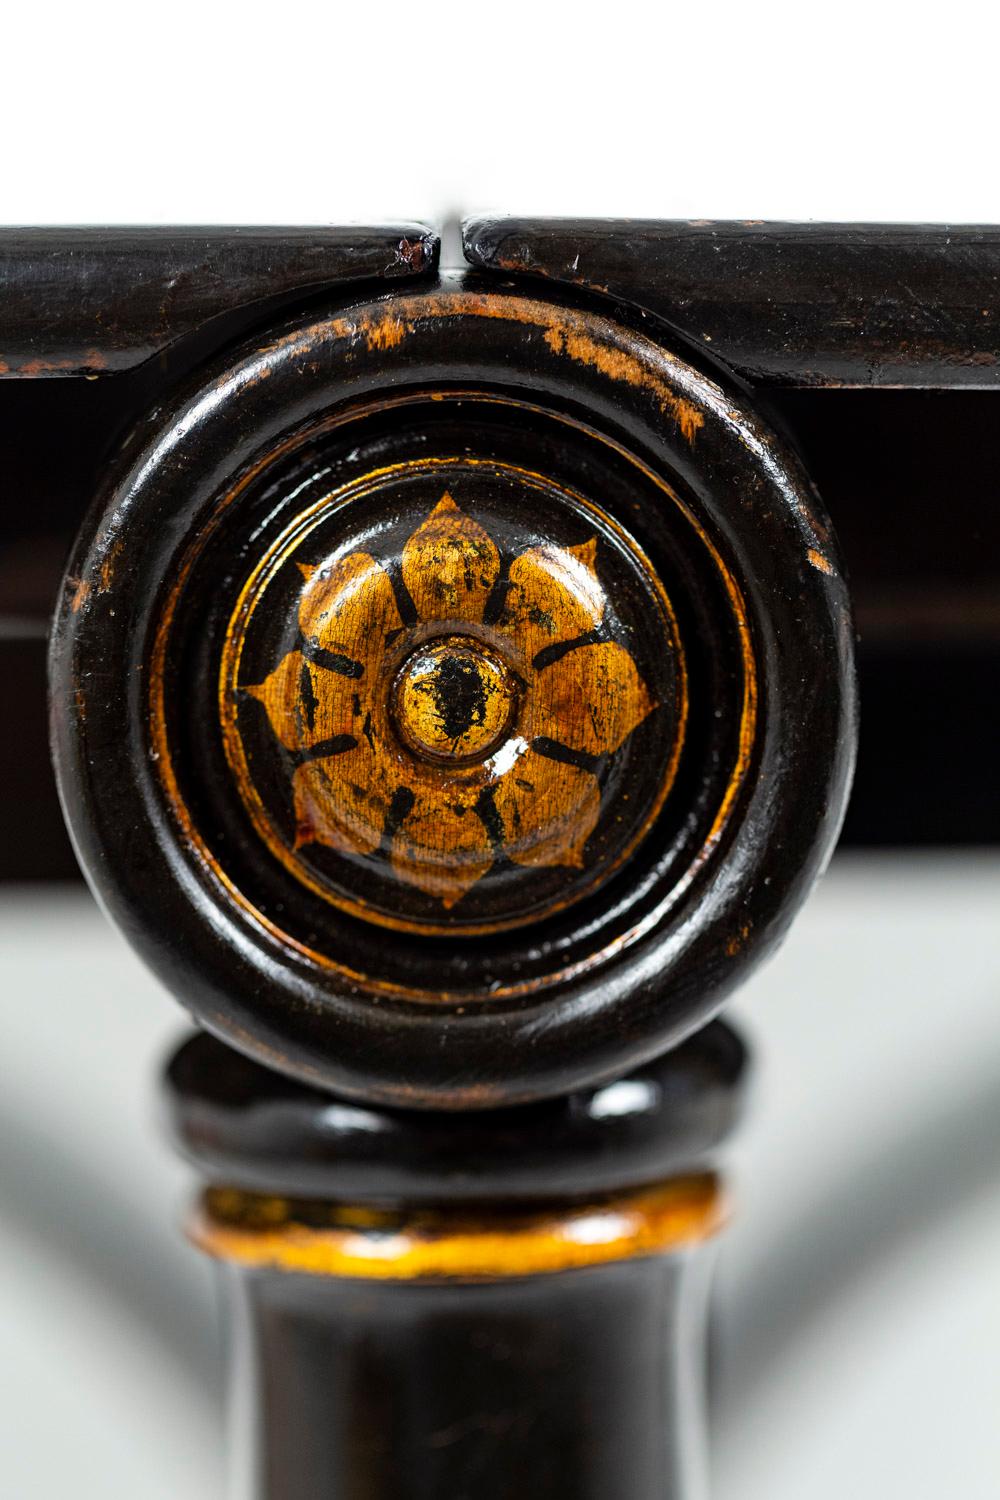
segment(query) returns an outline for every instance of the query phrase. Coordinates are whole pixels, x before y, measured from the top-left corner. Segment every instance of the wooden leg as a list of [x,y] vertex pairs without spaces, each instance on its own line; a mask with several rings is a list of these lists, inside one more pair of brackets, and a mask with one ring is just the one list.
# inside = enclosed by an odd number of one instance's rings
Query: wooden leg
[[537,1500],[694,1500],[703,1493],[704,1322],[713,1239],[726,1218],[726,1195],[713,1164],[743,1100],[745,1059],[737,1037],[718,1022],[663,1060],[610,1085],[546,1104],[464,1118],[357,1108],[275,1076],[205,1036],[187,1043],[169,1070],[168,1100],[175,1140],[211,1182],[191,1220],[194,1243],[218,1259],[230,1354],[233,1492],[247,1500],[436,1500],[439,1496]]

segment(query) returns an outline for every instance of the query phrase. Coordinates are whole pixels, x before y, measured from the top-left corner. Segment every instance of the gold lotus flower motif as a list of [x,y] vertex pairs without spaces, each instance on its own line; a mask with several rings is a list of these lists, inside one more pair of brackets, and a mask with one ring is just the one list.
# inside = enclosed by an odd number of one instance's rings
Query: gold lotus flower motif
[[501,580],[501,556],[491,536],[446,493],[403,547],[400,572],[418,623],[405,623],[390,572],[374,557],[360,550],[316,568],[300,567],[305,580],[297,608],[301,641],[264,681],[248,689],[266,710],[273,732],[292,759],[296,849],[314,842],[350,857],[387,853],[396,876],[451,906],[500,859],[522,867],[584,867],[586,845],[601,812],[598,769],[655,707],[627,649],[599,636],[607,601],[595,568],[596,538],[577,546],[538,545],[518,554]]

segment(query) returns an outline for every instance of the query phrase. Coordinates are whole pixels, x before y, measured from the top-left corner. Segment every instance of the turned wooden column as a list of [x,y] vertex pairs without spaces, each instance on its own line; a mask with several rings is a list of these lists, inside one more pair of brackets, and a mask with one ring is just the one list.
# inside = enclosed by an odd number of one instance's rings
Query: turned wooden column
[[217,1260],[230,1347],[230,1437],[236,1493],[304,1500],[322,1496],[434,1500],[441,1495],[501,1500],[515,1488],[527,1500],[566,1495],[595,1500],[614,1494],[640,1500],[704,1494],[705,1313],[714,1242],[730,1208],[716,1158],[742,1104],[745,1067],[741,1043],[722,1023],[713,1023],[675,1052],[608,1085],[528,1106],[448,1115],[349,1104],[276,1075],[203,1034],[185,1045],[170,1067],[166,1090],[172,1131],[182,1152],[211,1184],[191,1220],[191,1238]]
[[854,697],[848,600],[830,527],[796,459],[721,376],[672,348],[656,320],[595,299],[464,273],[380,294],[347,293],[225,353],[145,417],[120,453],[69,563],[52,647],[53,734],[64,807],[80,859],[107,910],[205,1031],[174,1060],[167,1089],[175,1136],[208,1182],[191,1235],[226,1268],[247,1493],[274,1500],[524,1496],[635,1500],[694,1494],[705,1245],[726,1217],[716,1155],[740,1101],[741,1048],[713,1018],[729,993],[775,946],[834,846],[853,765]]

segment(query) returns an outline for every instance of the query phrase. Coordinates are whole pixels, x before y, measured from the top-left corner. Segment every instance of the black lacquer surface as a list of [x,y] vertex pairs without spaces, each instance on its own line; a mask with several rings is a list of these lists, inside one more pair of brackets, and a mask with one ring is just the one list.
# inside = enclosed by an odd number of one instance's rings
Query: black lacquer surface
[[657,1258],[553,1275],[461,1286],[412,1286],[221,1269],[234,1353],[233,1429],[239,1440],[244,1494],[265,1500],[512,1500],[689,1500],[700,1494],[703,1465],[700,1428],[706,1265],[702,1250],[692,1262],[685,1257]]
[[[492,220],[469,231],[468,249],[501,282],[585,281],[606,295],[658,310],[678,343],[736,368],[767,397],[772,416],[798,446],[839,531],[856,604],[865,735],[845,841],[866,844],[991,842],[1000,835],[989,767],[998,677],[998,510],[993,501],[997,454],[993,357],[997,230],[985,227],[729,224]],[[25,229],[0,231],[6,295],[0,318],[0,456],[11,502],[0,517],[0,619],[4,676],[20,706],[19,734],[4,744],[0,809],[12,832],[0,845],[0,879],[67,877],[76,866],[62,831],[41,730],[45,637],[66,552],[95,487],[130,425],[214,351],[348,276],[374,277],[395,286],[433,268],[437,241],[423,229],[405,224],[371,229]],[[527,272],[501,269],[521,238],[528,248]],[[718,327],[710,343],[701,336],[694,308],[702,307]],[[910,390],[880,385],[895,364]],[[925,684],[934,684],[935,713],[919,710]],[[932,334],[946,353],[927,364]],[[866,389],[831,389],[832,376]],[[107,368],[92,368],[95,348]]]
[[177,1148],[207,1180],[247,1191],[390,1206],[427,1203],[550,1202],[618,1192],[704,1168],[739,1121],[746,1088],[746,1051],[737,1033],[716,1021],[665,1056],[600,1088],[513,1109],[453,1114],[373,1108],[337,1099],[269,1070],[204,1033],[193,1036],[175,1055],[169,1066],[165,1099],[169,1129]]
[[997,388],[1000,384],[1000,229],[993,225],[895,224],[535,219],[502,218],[469,220],[463,234],[468,261],[479,268],[570,283],[632,302],[662,317],[674,332],[756,385],[804,386]]
[[295,300],[348,281],[397,280],[435,269],[438,238],[423,225],[403,224],[374,227],[248,227],[0,228],[0,283],[4,290],[0,320],[0,379],[97,378],[133,369],[208,322],[263,303],[272,316]]

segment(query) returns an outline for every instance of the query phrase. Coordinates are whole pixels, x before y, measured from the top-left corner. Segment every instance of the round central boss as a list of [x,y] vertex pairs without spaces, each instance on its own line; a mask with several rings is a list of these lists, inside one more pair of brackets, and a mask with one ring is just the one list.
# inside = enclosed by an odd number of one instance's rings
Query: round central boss
[[510,725],[516,706],[516,685],[509,669],[498,657],[476,642],[462,637],[448,637],[417,649],[403,664],[393,688],[393,714],[399,732],[405,743],[417,754],[435,761],[462,763],[483,760],[498,746]]

